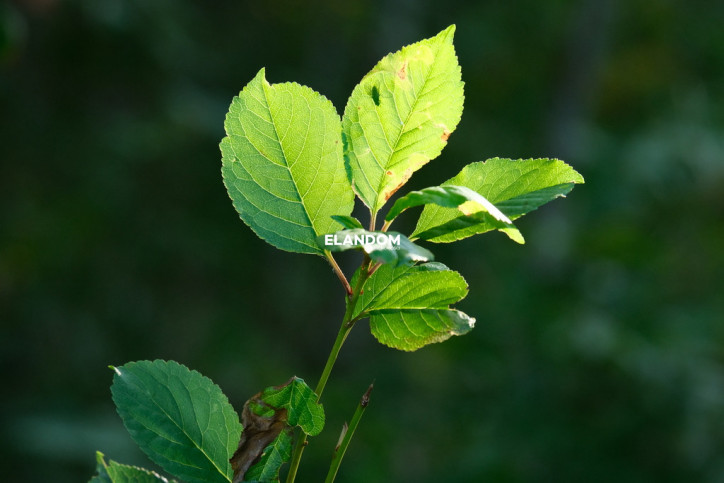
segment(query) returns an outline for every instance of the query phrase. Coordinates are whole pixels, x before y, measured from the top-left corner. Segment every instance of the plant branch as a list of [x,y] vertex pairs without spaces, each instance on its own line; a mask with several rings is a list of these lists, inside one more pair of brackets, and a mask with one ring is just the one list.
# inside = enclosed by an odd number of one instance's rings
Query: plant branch
[[345,425],[339,442],[335,449],[329,471],[324,483],[333,483],[343,458],[357,427],[366,408],[369,403],[371,393],[375,384],[372,382],[362,397],[348,426]]
[[[317,396],[317,402],[319,402],[327,382],[338,356],[339,352],[354,324],[355,319],[353,316],[355,308],[364,284],[371,274],[369,272],[370,260],[366,254],[361,265],[359,277],[347,301],[347,307],[335,341],[331,350],[319,381],[315,389]],[[286,482],[293,483],[295,480],[302,454],[307,443],[307,434],[301,433],[298,440],[295,445]]]

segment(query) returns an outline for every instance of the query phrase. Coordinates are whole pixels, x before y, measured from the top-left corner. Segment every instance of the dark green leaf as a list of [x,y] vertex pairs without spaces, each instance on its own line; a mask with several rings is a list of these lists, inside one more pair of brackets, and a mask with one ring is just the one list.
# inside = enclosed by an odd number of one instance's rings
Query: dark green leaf
[[279,473],[281,466],[291,458],[292,442],[292,437],[290,429],[281,432],[273,442],[265,448],[258,462],[251,467],[245,474],[244,481],[257,481],[262,482],[279,481]]
[[334,252],[353,250],[361,250],[368,254],[373,261],[395,266],[406,265],[411,265],[417,262],[434,260],[434,255],[426,249],[413,243],[405,236],[396,232],[367,231],[363,229],[350,229],[319,237],[318,242],[322,248]]
[[229,482],[233,476],[229,460],[238,442],[242,429],[238,416],[220,389],[210,379],[175,362],[157,360],[133,362],[114,369],[115,373],[111,391],[119,414],[133,439],[150,458],[169,473],[190,483]]
[[90,480],[90,483],[170,483],[169,480],[161,476],[154,472],[141,468],[120,464],[113,461],[105,462],[103,453],[97,451],[96,455],[97,465],[97,475]]

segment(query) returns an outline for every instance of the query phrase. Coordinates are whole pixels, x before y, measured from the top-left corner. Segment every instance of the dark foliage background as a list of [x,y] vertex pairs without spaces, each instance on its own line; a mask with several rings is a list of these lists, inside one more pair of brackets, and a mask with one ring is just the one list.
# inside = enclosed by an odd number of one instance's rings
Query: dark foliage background
[[[328,96],[341,112],[355,84],[383,54],[457,23],[456,44],[466,84],[466,104],[462,122],[444,153],[412,179],[410,189],[437,184],[458,172],[464,164],[490,157],[561,157],[582,172],[588,183],[518,223],[529,241],[522,248],[496,233],[434,248],[440,260],[464,273],[472,292],[460,307],[479,319],[472,334],[410,354],[383,349],[361,323],[345,348],[324,398],[329,430],[310,444],[302,469],[301,481],[320,481],[341,425],[372,378],[377,381],[373,399],[341,470],[339,482],[411,481],[716,482],[724,480],[724,90],[724,1],[620,0],[481,2],[390,0],[305,1],[25,0],[0,5],[0,294],[2,391],[0,455],[3,481],[85,482],[93,473],[95,449],[120,462],[147,465],[128,437],[110,402],[108,365],[139,359],[173,358],[216,380],[238,409],[250,395],[293,374],[316,382],[344,307],[337,281],[322,259],[278,252],[255,237],[237,217],[221,183],[219,144],[230,99],[265,65],[270,82],[298,81]],[[356,260],[343,258],[348,271]]]

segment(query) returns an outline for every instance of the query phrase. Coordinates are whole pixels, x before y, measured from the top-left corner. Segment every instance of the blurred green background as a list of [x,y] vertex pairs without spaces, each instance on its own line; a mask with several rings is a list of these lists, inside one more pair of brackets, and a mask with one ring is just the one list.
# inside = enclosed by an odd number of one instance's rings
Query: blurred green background
[[[120,462],[148,465],[125,431],[111,404],[109,365],[140,359],[175,359],[214,379],[239,409],[254,392],[295,375],[316,382],[344,308],[337,280],[321,258],[280,252],[260,241],[238,218],[221,182],[219,144],[230,99],[265,65],[269,82],[298,81],[328,96],[341,113],[354,84],[385,54],[457,23],[456,45],[466,86],[465,112],[444,153],[413,177],[409,189],[439,184],[469,163],[491,157],[562,157],[587,178],[570,194],[518,222],[529,243],[518,247],[498,232],[432,248],[440,260],[464,274],[472,290],[459,307],[479,320],[473,333],[408,354],[380,347],[361,322],[343,351],[324,398],[328,431],[311,442],[302,465],[300,481],[320,481],[342,424],[371,380],[377,381],[372,401],[343,465],[339,482],[564,482],[724,482],[724,1],[618,0],[483,2],[412,0],[286,0],[269,2],[138,0],[24,0],[0,5],[0,354],[2,381],[0,460],[3,482],[86,482],[93,473],[95,449]],[[358,260],[352,255],[338,257],[348,273]],[[412,227],[415,216],[408,213],[401,224]]]

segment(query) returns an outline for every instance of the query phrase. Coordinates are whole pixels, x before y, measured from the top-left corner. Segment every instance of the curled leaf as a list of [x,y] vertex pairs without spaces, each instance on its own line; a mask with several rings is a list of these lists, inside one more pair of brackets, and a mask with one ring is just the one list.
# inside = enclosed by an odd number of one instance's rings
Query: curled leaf
[[397,200],[385,218],[387,222],[394,220],[400,213],[409,208],[421,205],[433,204],[444,207],[457,208],[465,215],[481,212],[487,212],[495,219],[506,224],[512,224],[511,220],[490,202],[481,195],[471,189],[461,186],[448,185],[426,188],[419,191],[413,191]]
[[233,483],[240,483],[249,479],[255,481],[269,481],[275,478],[280,468],[291,457],[291,430],[298,425],[307,435],[316,435],[323,429],[325,417],[323,407],[317,401],[317,395],[303,380],[294,376],[281,386],[271,386],[256,394],[245,403],[242,413],[242,422],[244,427],[238,448],[230,460],[233,471]]
[[434,255],[426,249],[412,242],[405,236],[396,232],[367,231],[359,228],[339,231],[339,232],[318,237],[318,242],[323,249],[335,252],[351,250],[361,250],[368,254],[371,259],[377,262],[394,266],[406,265],[410,266],[418,262],[430,261],[434,259]]

